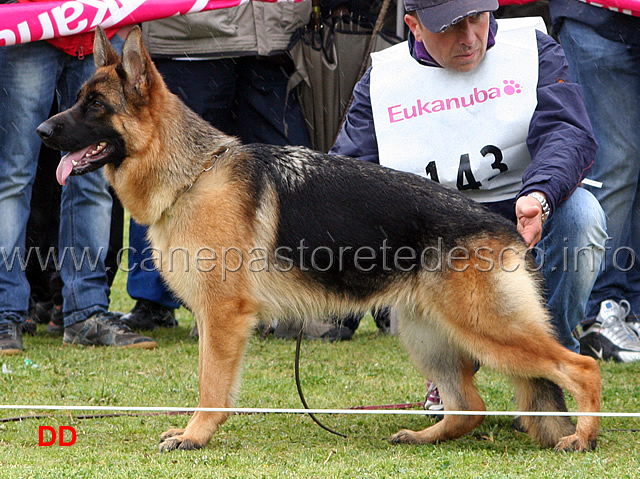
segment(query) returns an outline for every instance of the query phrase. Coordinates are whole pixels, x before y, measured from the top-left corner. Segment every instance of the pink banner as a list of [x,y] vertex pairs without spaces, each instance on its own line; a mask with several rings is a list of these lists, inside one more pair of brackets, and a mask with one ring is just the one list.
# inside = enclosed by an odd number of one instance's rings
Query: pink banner
[[[636,16],[640,16],[640,0],[578,0],[591,5],[608,9],[617,12]],[[538,0],[499,0],[500,5],[520,5],[534,2]]]
[[597,1],[587,0],[581,0],[583,2],[594,6],[603,7],[616,12],[623,13],[636,16],[640,16],[640,1],[636,0],[601,0]]
[[209,10],[232,7],[252,1],[284,2],[297,2],[302,0],[104,0],[78,0],[76,1],[49,1],[32,3],[6,4],[0,5],[0,47],[8,45],[71,35],[93,30],[99,25],[105,28],[116,26],[124,26],[172,16]]

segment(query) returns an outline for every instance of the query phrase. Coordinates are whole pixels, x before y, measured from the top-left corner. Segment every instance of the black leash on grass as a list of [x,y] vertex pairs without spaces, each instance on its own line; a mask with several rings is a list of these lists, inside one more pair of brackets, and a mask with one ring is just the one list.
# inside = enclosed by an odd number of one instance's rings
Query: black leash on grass
[[[302,390],[299,371],[301,344],[303,336],[303,329],[301,329],[297,337],[294,367],[295,365],[295,378],[297,390],[302,403],[305,409],[310,409],[307,403]],[[390,410],[407,409],[415,407],[423,407],[425,402],[418,402],[416,403],[390,404],[388,405],[361,406],[352,407],[347,409],[368,410]],[[313,413],[307,413],[315,423],[327,431],[340,437],[347,438],[348,436],[332,429],[321,423]]]
[[[300,356],[301,344],[303,336],[303,328],[301,328],[298,334],[296,343],[295,362],[294,366],[295,372],[295,379],[298,393],[302,403],[305,409],[310,409],[305,399],[302,389],[300,380],[299,369]],[[318,425],[325,430],[340,437],[347,438],[347,436],[330,428],[319,421],[313,413],[308,413],[311,419]]]

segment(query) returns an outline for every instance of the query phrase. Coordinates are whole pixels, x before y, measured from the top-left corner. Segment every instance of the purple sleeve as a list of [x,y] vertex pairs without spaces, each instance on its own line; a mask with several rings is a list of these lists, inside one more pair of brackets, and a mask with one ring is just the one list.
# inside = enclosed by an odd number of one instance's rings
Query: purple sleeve
[[370,69],[366,72],[354,88],[353,99],[346,120],[342,126],[334,144],[328,153],[348,156],[370,162],[379,163],[378,150],[372,111],[370,95]]

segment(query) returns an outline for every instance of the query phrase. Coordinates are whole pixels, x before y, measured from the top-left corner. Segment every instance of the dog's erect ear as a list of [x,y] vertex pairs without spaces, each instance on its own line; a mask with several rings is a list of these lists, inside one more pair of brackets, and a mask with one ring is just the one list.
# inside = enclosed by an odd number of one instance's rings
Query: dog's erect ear
[[116,64],[119,62],[118,54],[112,46],[105,33],[102,27],[98,26],[95,33],[94,46],[94,61],[96,68],[98,68],[109,65]]
[[152,65],[151,59],[144,46],[141,30],[139,26],[135,26],[129,33],[123,46],[122,63],[130,84],[141,94],[145,94],[150,82]]

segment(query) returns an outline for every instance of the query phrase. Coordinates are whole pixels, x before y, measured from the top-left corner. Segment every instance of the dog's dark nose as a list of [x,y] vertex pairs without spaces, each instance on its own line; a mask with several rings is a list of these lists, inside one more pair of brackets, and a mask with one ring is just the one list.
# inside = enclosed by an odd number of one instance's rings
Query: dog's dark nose
[[58,125],[56,125],[48,120],[39,125],[36,130],[38,134],[43,140],[51,138],[54,134],[57,129],[59,129]]

